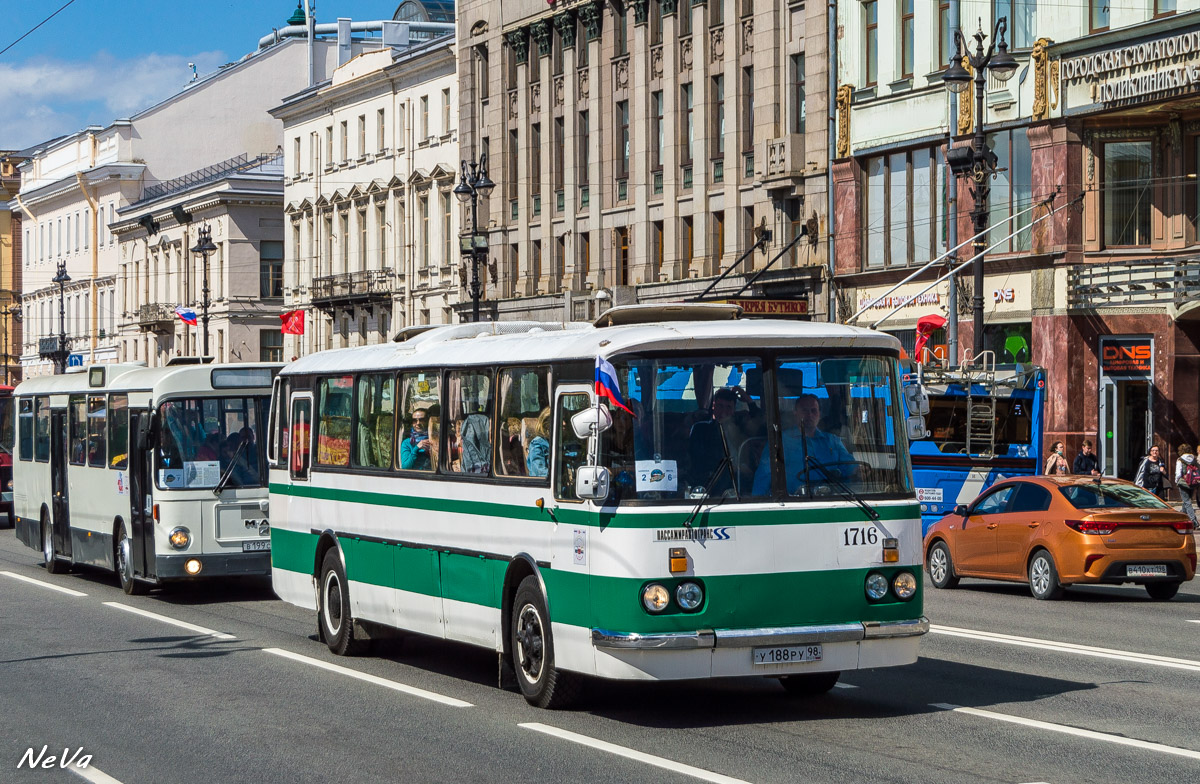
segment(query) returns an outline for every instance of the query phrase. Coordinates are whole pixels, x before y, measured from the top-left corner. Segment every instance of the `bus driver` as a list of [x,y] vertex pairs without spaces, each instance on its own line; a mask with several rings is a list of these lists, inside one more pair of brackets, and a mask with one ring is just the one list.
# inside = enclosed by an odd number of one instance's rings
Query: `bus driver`
[[[819,398],[809,392],[797,398],[793,409],[796,426],[782,432],[784,464],[788,495],[796,495],[807,470],[810,479],[822,482],[831,479],[845,480],[853,478],[857,471],[857,463],[838,436],[817,429],[820,416]],[[770,490],[770,467],[769,446],[763,450],[754,479],[753,491],[755,495],[767,495]]]

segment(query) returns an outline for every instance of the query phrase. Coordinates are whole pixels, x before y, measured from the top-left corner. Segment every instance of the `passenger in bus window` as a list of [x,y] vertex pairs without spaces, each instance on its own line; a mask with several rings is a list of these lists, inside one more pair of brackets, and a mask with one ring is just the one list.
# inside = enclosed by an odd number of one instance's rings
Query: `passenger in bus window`
[[429,432],[429,412],[425,409],[417,409],[412,412],[410,421],[411,425],[409,435],[403,439],[400,452],[402,469],[426,471],[432,470],[432,444]]
[[[807,392],[796,399],[793,409],[794,426],[782,432],[786,486],[788,494],[797,494],[804,478],[811,482],[824,482],[831,479],[841,480],[854,479],[857,473],[857,463],[840,438],[818,429],[817,425],[821,417],[820,402],[816,395]],[[753,490],[754,495],[766,494],[770,487],[770,461],[769,447],[764,447],[754,479]]]
[[[711,495],[719,495],[732,488],[729,472],[724,470],[714,478],[714,472],[724,459],[726,445],[736,473],[740,467],[738,459],[743,442],[749,437],[748,424],[758,417],[759,409],[749,394],[740,387],[720,387],[713,392],[709,410],[710,418],[696,422],[690,429],[688,442],[689,468],[688,484],[692,486],[703,487],[712,479]],[[737,412],[738,400],[746,403],[746,411]],[[724,445],[722,441],[722,431],[724,435]]]
[[460,459],[460,472],[475,474],[486,474],[490,472],[490,457],[491,453],[490,434],[490,421],[487,415],[482,413],[474,413],[469,415],[461,422],[460,439],[461,454]]
[[546,406],[539,415],[534,430],[534,435],[529,444],[528,453],[526,457],[526,468],[529,476],[540,477],[548,476],[549,472],[550,447],[548,437],[550,424],[551,409]]

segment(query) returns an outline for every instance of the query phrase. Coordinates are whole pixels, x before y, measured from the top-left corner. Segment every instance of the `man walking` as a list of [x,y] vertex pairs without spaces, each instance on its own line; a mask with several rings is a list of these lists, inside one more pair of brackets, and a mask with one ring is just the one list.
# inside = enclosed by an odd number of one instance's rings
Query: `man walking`
[[1093,443],[1089,440],[1083,440],[1081,451],[1074,460],[1072,473],[1079,475],[1084,475],[1099,476],[1100,472],[1098,469],[1098,459],[1093,450]]

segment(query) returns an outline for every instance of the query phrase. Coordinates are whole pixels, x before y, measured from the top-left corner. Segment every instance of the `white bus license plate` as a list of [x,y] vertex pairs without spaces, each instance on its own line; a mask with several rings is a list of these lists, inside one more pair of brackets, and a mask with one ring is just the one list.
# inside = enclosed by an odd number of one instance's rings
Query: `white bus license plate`
[[754,665],[763,665],[821,661],[823,656],[822,645],[817,644],[802,646],[792,646],[760,647],[752,649],[752,660]]
[[1168,573],[1166,565],[1127,565],[1127,577],[1167,576]]
[[243,552],[267,551],[271,550],[271,544],[269,539],[246,541],[242,542],[242,548]]

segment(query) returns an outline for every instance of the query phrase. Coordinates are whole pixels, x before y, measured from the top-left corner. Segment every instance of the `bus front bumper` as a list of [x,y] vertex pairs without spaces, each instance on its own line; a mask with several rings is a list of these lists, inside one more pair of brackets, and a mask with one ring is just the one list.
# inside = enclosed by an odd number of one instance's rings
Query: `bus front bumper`
[[904,638],[920,636],[928,633],[930,622],[925,616],[918,619],[880,622],[872,621],[802,626],[747,629],[723,629],[643,634],[592,628],[591,633],[592,644],[597,648],[616,650],[688,650],[722,648],[745,648],[759,646],[785,646]]
[[[158,555],[155,560],[156,578],[161,581],[200,579],[227,576],[265,576],[271,573],[271,551],[260,551],[246,553],[182,555]],[[198,560],[201,565],[200,571],[194,575],[187,571],[185,565],[190,560]]]

